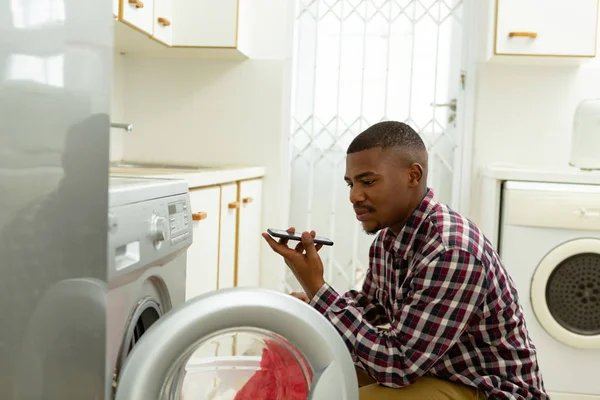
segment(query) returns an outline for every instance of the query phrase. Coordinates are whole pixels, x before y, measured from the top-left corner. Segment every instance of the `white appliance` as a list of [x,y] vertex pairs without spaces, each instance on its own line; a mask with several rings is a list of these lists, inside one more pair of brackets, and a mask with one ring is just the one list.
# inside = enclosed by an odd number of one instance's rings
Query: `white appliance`
[[108,292],[107,355],[113,378],[113,390],[118,386],[121,369],[130,351],[145,332],[160,318],[174,307],[185,302],[186,266],[186,251],[192,242],[191,220],[187,182],[182,180],[152,179],[136,177],[121,177],[111,176],[109,182],[108,250]]
[[[217,291],[185,301],[186,250],[192,242],[191,217],[187,182],[183,180],[114,176],[110,180],[108,303],[108,360],[113,372],[113,397],[119,400],[176,399],[212,400],[231,399],[259,369],[263,350],[270,345],[282,349],[296,362],[311,398],[315,400],[358,400],[358,385],[351,357],[342,339],[333,326],[314,309],[289,295],[260,289],[238,288]],[[235,337],[233,348],[219,349],[219,343],[232,343],[221,339],[231,335]]]
[[570,165],[583,170],[600,170],[600,99],[589,99],[581,102],[576,108],[573,125]]
[[540,367],[547,389],[554,400],[577,400],[600,399],[600,381],[597,376],[600,369],[600,185],[587,185],[508,181],[503,184],[499,249],[505,265],[516,285],[523,308],[527,325],[532,339],[537,348]]

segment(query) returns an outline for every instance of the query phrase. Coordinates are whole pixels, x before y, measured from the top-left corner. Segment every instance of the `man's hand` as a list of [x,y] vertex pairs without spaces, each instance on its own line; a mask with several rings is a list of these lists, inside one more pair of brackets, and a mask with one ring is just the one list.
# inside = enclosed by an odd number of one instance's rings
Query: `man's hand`
[[[315,246],[313,239],[317,235],[314,231],[302,233],[302,241],[298,243],[294,250],[287,246],[288,239],[282,239],[278,242],[273,239],[268,233],[263,233],[263,236],[272,249],[283,257],[286,263],[306,292],[307,299],[312,299],[318,290],[322,287],[325,282],[323,276],[323,265],[317,251],[323,246],[319,245]],[[288,233],[295,233],[294,227],[287,229]]]
[[292,292],[291,295],[296,298],[308,304],[310,303],[310,300],[306,294],[307,293],[301,292]]

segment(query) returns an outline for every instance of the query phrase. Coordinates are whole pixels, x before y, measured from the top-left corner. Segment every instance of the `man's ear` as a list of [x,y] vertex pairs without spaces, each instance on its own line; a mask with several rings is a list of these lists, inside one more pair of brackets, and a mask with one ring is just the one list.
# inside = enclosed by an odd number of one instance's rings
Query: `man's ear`
[[420,183],[423,178],[423,167],[418,163],[413,163],[409,168],[409,187],[414,188],[412,187],[417,187],[421,184]]

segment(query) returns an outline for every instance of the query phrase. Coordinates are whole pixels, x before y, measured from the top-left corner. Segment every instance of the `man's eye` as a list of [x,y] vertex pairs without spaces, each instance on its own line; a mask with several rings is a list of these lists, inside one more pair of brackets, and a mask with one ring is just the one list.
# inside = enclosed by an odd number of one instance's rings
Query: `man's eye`
[[363,184],[369,186],[375,182],[371,180],[366,180],[368,181],[362,181]]
[[352,183],[348,182],[346,182],[347,186],[351,188],[352,187]]

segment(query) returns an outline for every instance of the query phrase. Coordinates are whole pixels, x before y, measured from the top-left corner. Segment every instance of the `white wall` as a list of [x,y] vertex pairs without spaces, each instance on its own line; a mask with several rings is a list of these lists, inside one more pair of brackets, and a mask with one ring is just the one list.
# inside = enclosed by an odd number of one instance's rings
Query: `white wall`
[[[126,76],[125,73],[125,60],[116,53],[113,57],[113,69],[111,93],[111,107],[110,114],[111,122],[118,123],[128,123],[125,120],[124,108]],[[113,161],[122,159],[123,155],[124,139],[125,131],[120,129],[111,129],[110,138],[110,160]]]
[[586,98],[600,97],[600,57],[579,67],[507,65],[489,63],[480,65],[477,72],[478,76],[472,172],[471,210],[470,215],[477,223],[482,212],[479,203],[480,178],[479,174],[482,167],[494,163],[510,163],[522,166],[546,167],[550,169],[568,168],[571,144],[571,134],[574,112],[578,103]]
[[[124,67],[116,91],[120,94],[124,121],[134,125],[134,132],[123,136],[122,159],[134,161],[189,162],[217,165],[230,164],[262,165],[266,167],[263,198],[263,229],[286,227],[289,211],[289,180],[288,135],[289,127],[292,14],[291,1],[271,0],[241,0],[240,9],[248,18],[242,19],[239,32],[239,43],[250,59],[242,61],[148,59],[116,57]],[[285,265],[262,240],[261,268],[261,286],[279,290],[283,288]]]

